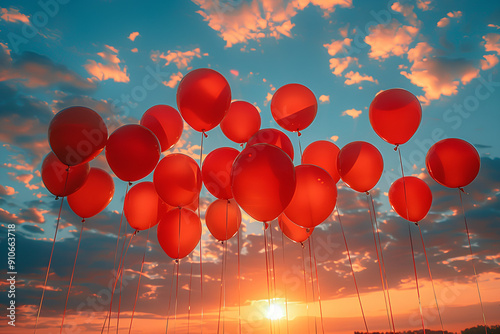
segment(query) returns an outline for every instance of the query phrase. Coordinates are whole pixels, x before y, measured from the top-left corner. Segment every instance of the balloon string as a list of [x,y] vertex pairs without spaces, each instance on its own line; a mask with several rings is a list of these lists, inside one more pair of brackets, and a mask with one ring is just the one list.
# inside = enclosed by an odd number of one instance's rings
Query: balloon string
[[[310,270],[310,276],[312,291],[312,297],[313,307],[315,303],[314,281],[314,279],[312,266],[312,262],[311,241],[309,236],[308,241],[309,258]],[[314,319],[315,333],[317,333],[317,319],[316,312],[314,312]]]
[[222,246],[223,250],[222,251],[223,253],[221,265],[220,283],[219,302],[218,322],[217,327],[217,333],[221,332],[220,331],[221,315],[222,306],[223,292],[224,268],[225,257],[224,246],[224,241],[222,241]]
[[352,262],[348,245],[341,220],[338,208],[336,205],[336,211],[339,223],[343,237],[348,257],[352,275],[360,307],[365,327],[367,333],[369,333],[363,307],[362,304],[358,287],[353,268]]
[[[384,300],[386,309],[387,316],[390,330],[392,330],[388,306],[387,301],[385,285],[383,277],[382,268],[379,254],[377,241],[376,237],[375,226],[373,220],[373,218],[371,212],[372,211],[370,202],[369,204],[368,202],[369,208],[369,212],[372,228],[373,238],[375,246],[377,258],[377,263],[378,263],[381,282],[384,296]],[[369,200],[369,196],[367,196],[367,200]]]
[[[287,334],[289,333],[288,320],[289,322],[288,313],[288,304],[287,289],[286,282],[282,282],[284,283],[285,297],[285,304],[286,318],[286,322]],[[285,254],[285,237],[282,229],[282,245],[283,265],[284,270],[287,266],[286,267]]]
[[[119,325],[121,306],[122,293],[123,283],[123,270],[125,258],[122,263],[122,268],[120,278],[119,300],[118,306],[117,319],[117,330],[116,328],[117,334],[118,334],[119,329]],[[136,230],[135,233],[136,234],[140,231]],[[126,232],[127,225],[125,225],[125,230]]]
[[463,189],[459,188],[459,192],[460,202],[464,219],[468,241],[471,259],[472,264],[476,283],[477,290],[481,308],[484,326],[485,328],[485,333],[488,334],[487,331],[487,325],[484,310],[483,304],[482,300],[478,281],[478,277],[476,269],[474,262],[474,256],[472,250],[471,242],[470,239],[470,235],[467,222],[466,217],[465,211],[463,203],[462,194]]
[[74,261],[72,272],[66,298],[64,310],[61,324],[60,333],[62,333],[63,329],[65,316],[66,312],[71,289],[74,276],[75,269],[78,255],[82,236],[82,234],[84,227],[84,222],[85,220],[83,218],[82,222],[79,237],[77,248]]
[[412,238],[411,229],[411,225],[412,224],[408,223],[409,236],[412,254],[413,263],[414,269],[414,273],[415,277],[417,294],[418,298],[421,320],[423,331],[424,334],[425,332],[425,327],[421,302],[421,298],[420,296],[418,278],[416,266],[414,251]]
[[428,259],[425,245],[422,232],[419,224],[417,224],[419,231],[421,239],[425,257],[429,275],[431,282],[432,287],[435,301],[436,305],[443,334],[444,334],[444,328],[440,311],[437,297],[434,284]]
[[[119,226],[119,230],[116,244],[115,249],[114,262],[113,271],[117,270],[116,269],[116,263],[118,248],[121,237],[122,222],[123,220],[124,212],[123,207],[122,209]],[[125,196],[126,197],[131,183],[129,182],[128,182],[126,187]]]
[[394,321],[391,302],[390,295],[390,290],[387,277],[383,255],[383,249],[380,237],[378,222],[377,218],[376,217],[376,212],[372,195],[371,196],[371,192],[369,195],[371,200],[371,205],[373,212],[373,216],[375,224],[378,243],[380,250],[380,257],[383,273],[387,295],[388,304],[389,308],[390,316],[392,324],[392,328],[395,333],[395,328]]
[[321,299],[320,294],[320,287],[318,271],[317,263],[316,258],[314,245],[314,241],[311,234],[311,236],[310,237],[314,263],[315,270],[316,282],[318,294],[318,301],[320,313],[320,317],[322,330],[323,334],[324,334],[324,327],[323,316]]
[[300,157],[302,160],[302,150],[300,137],[301,135],[299,131],[298,134],[298,141],[299,147]]
[[[226,280],[228,279],[224,279],[223,284],[223,333],[225,333],[225,323],[226,305]],[[224,277],[227,277],[227,247],[228,243],[227,240],[224,244],[224,263],[223,267],[224,273]]]
[[307,285],[306,275],[305,256],[304,245],[305,244],[301,243],[302,249],[302,264],[304,285],[305,297],[306,308],[307,322],[308,333],[310,333],[309,320],[309,306],[308,302]]
[[190,274],[189,285],[188,304],[188,314],[187,329],[187,333],[189,334],[190,328],[190,322],[191,304],[191,299],[192,281],[193,263],[194,262],[190,262]]
[[137,231],[135,231],[131,236],[128,244],[124,252],[125,245],[127,237],[125,234],[125,237],[124,242],[122,247],[122,251],[120,257],[119,265],[117,270],[116,275],[111,294],[110,301],[110,306],[101,330],[101,334],[102,334],[106,325],[106,322],[108,322],[108,331],[109,333],[109,329],[111,320],[112,308],[112,304],[113,298],[118,281],[119,277],[120,277],[123,270],[123,264],[130,245],[133,238]]
[[[269,270],[268,251],[268,246],[266,230],[266,224],[264,221],[263,225],[264,243],[266,266],[266,272],[267,290],[268,300],[269,312],[271,309],[270,288]],[[269,321],[270,329],[270,333],[272,333],[272,320],[270,317]]]
[[[273,233],[273,229],[272,225],[269,225],[270,233],[271,249],[270,256],[271,254],[272,264],[272,276],[274,288],[273,293],[273,298],[275,305],[277,301],[276,288],[276,284],[275,263],[274,250]],[[278,333],[280,333],[280,324],[279,317],[277,323],[278,329]]]
[[237,243],[238,249],[238,256],[237,260],[238,270],[238,310],[239,318],[238,316],[239,333],[241,334],[241,286],[240,261],[240,255],[241,251],[240,244],[240,238],[241,228],[240,226],[238,233]]
[[[202,249],[203,237],[202,239],[203,234],[203,230],[202,232],[202,236],[201,235],[200,242],[200,247],[199,245],[200,251],[199,257],[200,273],[200,288],[201,310],[201,319],[200,328],[201,334],[203,333],[203,321],[204,317],[203,306],[204,302],[203,295],[203,253]],[[208,137],[204,130],[201,134],[200,155],[199,162],[200,166],[200,170],[202,168],[203,158],[203,147],[204,137]],[[198,217],[200,218],[201,216],[200,199],[200,192],[198,195]]]
[[143,269],[145,260],[145,257],[148,245],[149,239],[149,233],[151,228],[151,224],[147,231],[147,235],[145,247],[141,264],[141,267],[139,276],[138,281],[135,298],[134,302],[133,307],[129,329],[129,334],[131,333],[132,325],[134,317],[136,307],[136,303],[137,303],[140,285],[141,279],[143,273]]
[[[35,324],[34,333],[36,333],[39,318],[42,307],[44,296],[46,290],[48,278],[51,266],[56,239],[59,227],[60,219],[64,200],[64,196],[62,196],[57,220],[56,225],[53,241],[51,252],[48,265],[46,270],[46,274],[43,288],[39,306],[38,308],[36,320]],[[69,176],[70,166],[66,170],[66,176],[65,183],[63,189],[63,194],[65,194]]]
[[171,303],[173,286],[175,270],[175,266],[176,264],[174,260],[172,271],[171,282],[170,288],[169,301],[167,313],[166,334],[167,332],[168,334],[168,327],[170,316]]
[[178,290],[179,280],[179,271],[180,263],[179,259],[177,259],[175,260],[176,266],[176,289],[175,298],[174,317],[174,334],[176,331],[176,327],[177,323],[176,319],[177,319],[178,297],[179,288]]

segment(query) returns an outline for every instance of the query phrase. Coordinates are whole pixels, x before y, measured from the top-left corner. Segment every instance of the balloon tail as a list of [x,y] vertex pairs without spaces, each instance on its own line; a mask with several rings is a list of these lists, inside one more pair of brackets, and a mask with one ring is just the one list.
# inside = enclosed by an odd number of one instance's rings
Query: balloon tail
[[[203,241],[202,236],[203,236],[203,232],[202,230],[202,235],[200,239],[200,253],[199,257],[200,273],[200,292],[201,306],[201,310],[200,317],[201,315],[200,329],[200,333],[202,334],[203,332],[203,325],[204,325],[203,321],[204,317],[203,306],[204,302],[203,295],[203,258],[202,245]],[[200,169],[202,168],[203,158],[203,146],[204,138],[209,136],[204,132],[206,131],[202,131],[201,138],[200,151],[200,155],[199,159]],[[197,210],[199,219],[201,217],[200,198],[200,194],[198,194],[198,210]]]
[[423,333],[425,333],[425,326],[424,322],[423,313],[421,302],[421,298],[420,296],[418,278],[416,266],[414,251],[412,238],[411,229],[411,224],[408,224],[409,236],[411,248],[413,264],[414,268],[414,272],[416,284],[416,288],[418,299],[420,313],[422,326],[423,330]]
[[[42,294],[37,312],[35,324],[34,333],[36,333],[39,318],[43,303],[45,293],[47,285],[48,278],[50,271],[53,254],[58,231],[64,199],[64,196],[62,196],[56,224],[52,247],[48,265],[46,270],[46,274],[43,287]],[[63,189],[63,194],[65,193],[69,176],[70,166],[66,170],[66,178],[65,183]]]
[[431,271],[430,265],[428,259],[425,245],[422,232],[420,227],[421,226],[417,224],[419,231],[421,239],[427,266],[430,279],[433,291],[435,301],[441,326],[442,332],[444,334],[444,328],[440,311],[438,301],[432,276]]
[[174,260],[172,271],[171,281],[169,298],[169,302],[167,312],[167,318],[166,329],[166,333],[168,333],[168,328],[170,316],[171,303],[172,297],[173,284],[174,280],[175,268],[176,264]]
[[187,329],[187,333],[189,334],[190,328],[190,323],[191,305],[191,299],[192,281],[193,263],[192,261],[190,264],[190,272],[189,285],[188,304],[188,312]]
[[143,256],[141,263],[141,267],[139,276],[138,281],[135,298],[132,311],[130,324],[129,329],[129,334],[131,333],[132,326],[136,307],[136,303],[137,303],[140,286],[141,278],[143,273],[143,269],[145,260],[145,257],[147,250],[149,239],[149,234],[151,227],[152,226],[150,226],[147,231],[147,238],[144,251]]
[[[313,306],[315,305],[315,301],[314,282],[313,269],[312,264],[313,262],[311,248],[311,239],[309,236],[308,241],[309,258],[310,270],[310,276],[312,292],[312,300]],[[319,332],[318,331],[317,328],[317,318],[315,310],[314,312],[314,321],[315,333]]]
[[[263,225],[264,243],[265,256],[266,270],[267,291],[268,300],[268,304],[269,310],[271,310],[271,306],[270,287],[269,268],[268,251],[268,246],[266,228],[266,224],[264,221]],[[272,327],[272,320],[270,317],[269,321],[270,329],[270,333],[272,333],[273,332]]]
[[324,334],[325,331],[324,326],[323,316],[321,299],[320,294],[320,285],[318,271],[317,263],[314,246],[314,241],[311,234],[310,238],[311,240],[311,244],[313,255],[314,264],[315,270],[316,282],[318,294],[318,301],[320,313],[321,326],[323,334]]
[[177,318],[178,299],[178,295],[179,289],[178,290],[179,282],[179,271],[180,263],[179,259],[177,259],[175,260],[176,266],[176,287],[174,313],[174,333],[176,332]]
[[226,255],[224,249],[224,241],[222,241],[222,246],[223,250],[222,251],[223,253],[221,265],[220,287],[219,298],[219,309],[218,316],[217,333],[220,333],[221,316],[222,308],[223,292],[224,272],[224,264],[226,259],[225,258]]
[[[116,270],[116,263],[118,248],[121,237],[122,221],[123,221],[124,211],[122,207],[122,209],[121,215],[120,219],[118,235],[116,244],[115,248],[114,263],[113,270]],[[128,193],[129,187],[131,184],[132,183],[128,182],[126,187],[125,196],[126,197]]]
[[[372,213],[371,204],[368,202],[369,207],[369,213],[371,221],[372,226],[373,238],[376,251],[377,259],[377,263],[378,263],[381,282],[382,287],[384,296],[384,299],[386,310],[388,320],[390,331],[394,330],[391,326],[391,322],[389,313],[389,309],[387,301],[386,290],[383,274],[381,262],[380,260],[379,249],[376,237],[375,225],[373,221]],[[367,191],[367,197],[368,201],[370,199],[369,194]]]
[[63,314],[61,325],[60,332],[62,334],[67,306],[73,281],[76,264],[80,246],[82,235],[82,234],[84,227],[84,222],[85,220],[83,218],[82,222],[79,237],[77,248],[74,261],[72,272],[68,289]]
[[304,245],[305,244],[301,243],[302,251],[303,279],[304,283],[305,299],[306,309],[307,323],[308,333],[310,333],[309,318],[309,306],[308,301],[307,284],[306,273],[305,256]]
[[301,141],[300,139],[301,133],[297,131],[298,133],[298,141],[299,147],[300,157],[302,160],[302,154],[303,154],[301,145]]
[[482,299],[481,295],[478,281],[478,277],[474,261],[474,257],[471,244],[470,235],[467,222],[466,217],[465,211],[463,203],[462,192],[466,193],[463,189],[459,189],[460,205],[461,205],[462,213],[464,220],[469,247],[470,254],[471,258],[471,261],[474,273],[475,280],[481,309],[483,321],[485,329],[485,333],[488,334],[487,331],[487,326]]
[[237,262],[238,270],[238,315],[239,315],[238,319],[239,333],[241,334],[241,281],[240,262],[240,255],[241,251],[240,244],[240,240],[241,226],[238,232],[238,240],[237,238],[238,254]]
[[[277,303],[276,286],[275,262],[274,251],[273,232],[273,228],[270,224],[269,228],[270,232],[271,250],[270,254],[271,256],[272,276],[273,284],[274,288],[273,289],[273,297],[274,303]],[[279,318],[277,319],[278,333],[280,333],[280,325]]]
[[[287,334],[289,333],[289,328],[288,323],[289,319],[288,314],[288,306],[287,289],[286,282],[283,282],[285,294],[285,304],[286,318],[286,322]],[[287,268],[285,258],[285,237],[282,229],[282,247],[283,263],[283,267],[284,269]]]

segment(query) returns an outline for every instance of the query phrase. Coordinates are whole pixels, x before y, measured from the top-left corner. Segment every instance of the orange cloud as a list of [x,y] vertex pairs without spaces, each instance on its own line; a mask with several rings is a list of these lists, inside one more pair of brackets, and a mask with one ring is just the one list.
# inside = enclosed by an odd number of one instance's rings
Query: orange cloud
[[107,51],[96,53],[105,61],[103,65],[103,63],[99,63],[94,60],[88,60],[87,64],[84,65],[84,67],[91,76],[93,81],[97,81],[112,80],[116,82],[121,82],[126,83],[130,81],[126,66],[123,67],[123,70],[120,66],[121,61],[118,57],[118,50],[112,46],[106,45]]
[[339,138],[339,136],[335,135],[330,138],[330,139],[334,141],[335,143]]
[[11,196],[18,193],[13,187],[0,185],[0,195],[4,195]]
[[413,10],[414,6],[398,2],[394,2],[391,7],[391,9],[402,14],[403,16],[407,18],[411,25],[417,25],[417,17]]
[[432,9],[431,6],[431,0],[417,0],[417,7],[423,11],[426,11]]
[[352,63],[357,63],[358,59],[354,57],[346,57],[344,58],[331,58],[329,62],[331,62],[329,66],[332,71],[333,69],[332,73],[337,76],[341,76],[344,70],[346,70],[348,66]]
[[345,84],[348,85],[359,84],[360,82],[365,81],[373,82],[378,84],[378,80],[375,79],[371,76],[366,75],[362,75],[358,72],[349,71],[345,76],[346,79]]
[[487,54],[489,55],[485,55],[482,57],[486,59],[480,59],[481,69],[483,70],[487,70],[492,68],[498,64],[499,60],[497,56],[492,54]]
[[484,46],[486,51],[489,52],[496,52],[499,56],[500,54],[500,34],[494,33],[490,33],[482,37],[485,41],[485,45]]
[[394,20],[390,24],[386,25],[381,24],[370,28],[370,34],[365,37],[365,42],[371,46],[371,50],[369,54],[369,58],[380,59],[385,59],[392,55],[400,56],[408,52],[408,45],[412,43],[418,32],[418,28],[411,26],[407,26],[401,25],[398,21]]
[[132,32],[128,37],[128,39],[132,40],[130,41],[135,41],[136,37],[140,36],[139,32]]
[[138,48],[134,48],[130,50],[132,51],[130,52],[137,53],[138,52]]
[[151,55],[151,59],[155,62],[159,62],[160,59],[164,59],[166,61],[164,66],[167,66],[174,62],[178,69],[186,68],[193,59],[194,58],[200,58],[203,56],[208,56],[208,53],[201,54],[200,48],[196,48],[189,51],[182,52],[177,50],[173,51],[167,51],[167,54],[156,51],[152,51]]
[[350,46],[352,41],[352,39],[348,38],[343,39],[345,40],[336,40],[338,41],[332,40],[331,44],[326,44],[322,45],[327,49],[329,55],[334,56],[341,51],[345,52],[346,51],[344,47],[345,46]]
[[420,42],[415,48],[408,51],[408,60],[413,63],[409,72],[404,71],[399,72],[406,77],[414,84],[422,88],[425,93],[424,103],[429,103],[429,101],[439,99],[442,95],[449,96],[457,94],[459,85],[468,83],[479,75],[479,70],[473,66],[472,62],[462,59],[451,59],[435,57],[431,55],[433,49],[427,42]]
[[320,103],[322,104],[329,103],[330,101],[330,96],[328,95],[321,95],[319,98]]
[[163,84],[168,87],[171,88],[175,88],[178,83],[182,80],[183,76],[181,72],[179,72],[171,75],[168,81],[164,81]]
[[286,2],[282,0],[254,0],[250,2],[241,2],[236,6],[229,3],[224,3],[217,0],[193,0],[200,8],[198,12],[208,23],[209,27],[218,32],[219,34],[226,43],[226,47],[231,47],[236,44],[242,43],[246,43],[251,40],[258,40],[265,38],[272,37],[279,40],[282,36],[291,37],[291,30],[296,25],[290,21],[300,11],[310,5],[318,6],[323,12],[327,16],[334,11],[337,6],[344,7],[352,7],[352,0],[294,0],[290,2]]
[[230,73],[235,76],[239,76],[239,71],[235,70],[236,69],[232,69],[231,68]]
[[342,113],[342,116],[350,116],[354,119],[358,117],[362,114],[362,112],[361,110],[357,110],[353,108],[354,109],[351,109],[347,110]]
[[7,22],[13,22],[13,23],[17,22],[21,22],[26,24],[30,24],[29,18],[30,17],[21,13],[20,13],[18,9],[11,7],[9,9],[5,8],[1,8],[1,13],[0,18]]
[[455,18],[457,19],[461,17],[462,16],[462,12],[460,11],[452,11],[454,12],[449,12],[447,15],[447,17],[444,17],[438,21],[437,26],[438,27],[442,28],[448,26],[450,22],[450,18]]

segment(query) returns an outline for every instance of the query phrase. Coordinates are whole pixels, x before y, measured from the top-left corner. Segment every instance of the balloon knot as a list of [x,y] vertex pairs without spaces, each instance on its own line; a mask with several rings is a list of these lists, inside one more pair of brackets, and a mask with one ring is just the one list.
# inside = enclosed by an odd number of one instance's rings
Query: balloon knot
[[129,186],[132,186],[132,182],[130,180],[128,183]]
[[365,193],[366,195],[370,195],[369,191],[366,191]]
[[397,151],[399,147],[399,144],[394,147],[394,151]]
[[306,228],[306,232],[309,233],[310,232],[310,228]]
[[221,244],[222,245],[224,245],[224,241],[222,239]]
[[179,264],[179,259],[176,259],[174,260],[176,264]]
[[416,226],[419,226],[419,223],[418,222],[414,222]]
[[299,137],[302,135],[300,131],[297,129],[298,138]]
[[300,244],[304,250],[305,247],[303,242],[300,242]]
[[242,148],[244,148],[244,143],[241,143],[240,146]]
[[82,221],[80,222],[85,223],[85,218],[82,218]]
[[58,200],[59,198],[59,196],[57,196],[56,195],[55,200]]
[[202,134],[203,134],[206,139],[208,136],[205,131],[206,130],[202,130]]

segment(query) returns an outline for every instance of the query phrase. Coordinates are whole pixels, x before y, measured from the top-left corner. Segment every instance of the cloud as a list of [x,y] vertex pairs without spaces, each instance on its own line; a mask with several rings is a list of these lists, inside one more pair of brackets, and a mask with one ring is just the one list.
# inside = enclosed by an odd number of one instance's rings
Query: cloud
[[319,100],[321,104],[325,104],[330,102],[330,96],[328,95],[321,95],[319,98]]
[[7,22],[13,22],[11,23],[21,22],[26,24],[30,24],[29,16],[22,14],[18,9],[11,7],[9,9],[5,8],[1,8],[0,11],[1,12],[0,19],[1,19]]
[[0,196],[5,196],[3,195],[11,196],[18,193],[13,187],[9,186],[5,185],[7,186],[0,185]]
[[486,51],[489,52],[496,52],[499,56],[500,54],[500,34],[494,33],[490,33],[484,36],[483,37],[483,38],[485,42],[484,46]]
[[358,117],[362,114],[362,110],[350,109],[349,110],[345,110],[342,114],[342,116],[349,116],[353,118],[354,119]]
[[97,81],[112,80],[116,82],[128,83],[130,81],[126,66],[123,67],[123,70],[120,66],[121,61],[118,57],[118,50],[112,46],[106,45],[106,51],[100,52],[96,54],[104,60],[104,63],[99,63],[94,60],[90,59],[87,62],[84,67],[91,76],[93,81]]
[[452,11],[454,12],[449,12],[446,17],[444,17],[438,21],[437,26],[438,27],[443,28],[449,25],[450,21],[450,18],[454,18],[457,19],[463,16],[461,11]]
[[392,55],[401,56],[407,53],[409,45],[412,43],[418,32],[418,28],[411,26],[406,26],[402,25],[394,19],[390,24],[386,25],[381,24],[370,28],[370,34],[365,37],[365,42],[371,46],[371,50],[369,53],[369,58],[380,59],[385,59]]
[[351,45],[352,39],[348,38],[344,38],[343,40],[332,40],[331,44],[326,44],[322,45],[327,49],[329,55],[331,56],[335,56],[340,52],[346,52],[346,50],[345,46],[349,47]]
[[139,32],[132,32],[128,37],[129,40],[134,41],[135,41],[135,39],[139,36],[140,36]]
[[492,24],[488,24],[488,27],[499,29],[500,29],[500,26],[498,25]]
[[358,63],[358,59],[355,57],[346,57],[344,58],[331,58],[329,62],[329,66],[332,71],[333,69],[332,74],[333,74],[337,76],[341,76],[344,71],[348,68],[350,64],[354,63]]
[[339,138],[339,136],[335,135],[330,138],[330,139],[334,141],[335,143]]
[[195,48],[195,49],[183,52],[178,50],[172,51],[168,50],[166,54],[162,52],[161,55],[159,51],[152,51],[151,58],[154,62],[159,62],[161,58],[166,61],[164,66],[167,66],[174,62],[178,69],[182,69],[188,67],[189,63],[195,58],[200,58],[203,56],[208,56],[208,53],[203,53],[202,55],[200,48]]
[[432,9],[431,4],[432,1],[430,0],[417,0],[417,7],[423,11],[427,11],[431,9]]
[[9,50],[3,46],[0,50],[0,82],[13,82],[28,88],[59,88],[64,90],[77,91],[87,91],[96,89],[96,85],[63,65],[54,63],[52,60],[42,55],[32,52],[25,52],[14,59],[11,58]]
[[483,56],[484,59],[481,59],[480,62],[482,71],[483,70],[487,70],[492,68],[498,64],[499,60],[497,56],[492,54],[488,54]]
[[378,81],[376,80],[371,76],[366,75],[362,75],[358,72],[355,72],[351,71],[347,73],[346,73],[344,77],[348,79],[345,82],[346,85],[350,85],[357,84],[363,81],[367,81],[372,82],[378,84]]
[[180,72],[176,72],[178,73],[173,73],[170,77],[168,81],[164,81],[163,84],[168,87],[171,88],[175,88],[178,83],[182,80],[183,76],[184,75]]
[[239,77],[239,71],[234,69],[231,69],[230,72],[231,74],[237,77],[238,75]]
[[291,30],[296,25],[291,21],[297,14],[297,13],[310,5],[319,7],[325,17],[334,12],[336,7],[352,7],[352,0],[295,0],[291,1],[277,0],[253,0],[250,2],[242,1],[237,4],[215,0],[191,0],[201,8],[196,12],[203,17],[204,21],[208,22],[209,27],[218,32],[220,36],[226,43],[226,47],[231,47],[236,44],[247,43],[251,40],[259,40],[265,38],[273,38],[278,39],[283,36],[292,38]]
[[130,50],[132,51],[130,52],[137,53],[138,52],[138,48],[134,48]]
[[432,56],[433,49],[427,42],[422,42],[417,44],[414,48],[408,51],[408,60],[413,63],[409,72],[405,71],[399,72],[410,80],[413,84],[420,87],[424,90],[427,103],[431,100],[439,99],[442,95],[449,96],[454,95],[458,93],[458,86],[461,84],[465,85],[475,78],[479,75],[479,70],[474,65],[472,61],[460,58],[454,59]]
[[405,18],[407,18],[408,22],[414,26],[416,26],[418,22],[417,21],[417,17],[413,10],[414,6],[413,5],[409,5],[405,3],[401,3],[396,1],[392,4],[391,9],[402,14]]

